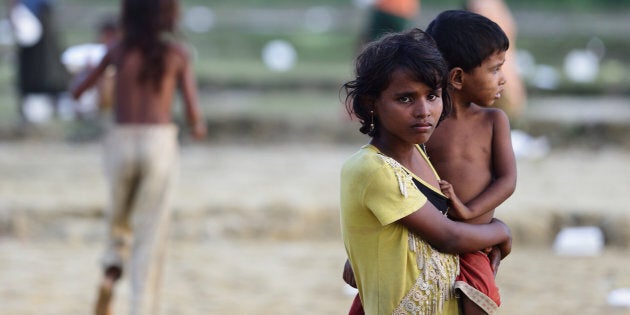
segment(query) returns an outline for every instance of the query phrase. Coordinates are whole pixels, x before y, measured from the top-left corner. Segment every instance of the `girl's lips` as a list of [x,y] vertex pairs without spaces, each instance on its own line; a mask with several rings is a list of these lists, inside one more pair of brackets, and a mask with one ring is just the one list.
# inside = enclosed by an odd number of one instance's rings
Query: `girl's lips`
[[415,131],[416,130],[423,132],[428,132],[434,126],[430,123],[419,123],[412,125],[412,127]]

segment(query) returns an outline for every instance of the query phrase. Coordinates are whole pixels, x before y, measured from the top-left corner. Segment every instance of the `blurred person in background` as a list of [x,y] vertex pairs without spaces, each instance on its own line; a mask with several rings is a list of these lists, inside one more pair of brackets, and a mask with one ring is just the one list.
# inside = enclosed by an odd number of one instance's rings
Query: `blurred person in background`
[[506,78],[505,91],[503,96],[494,106],[503,109],[507,114],[510,119],[518,119],[522,114],[526,105],[527,99],[527,93],[525,85],[517,69],[516,50],[516,44],[517,28],[516,23],[505,1],[501,0],[467,0],[465,8],[466,10],[485,16],[499,25],[508,37],[510,45],[506,53],[506,62],[503,67],[503,71]]
[[[70,47],[63,53],[62,58],[63,62],[73,75],[73,78],[70,84],[75,85],[84,80],[98,65],[109,48],[115,44],[119,37],[118,21],[116,17],[107,16],[100,21],[97,26],[96,43],[86,43],[77,45]],[[98,118],[108,119],[107,114],[109,113],[114,101],[114,77],[116,72],[114,65],[109,65],[100,77],[95,86],[84,92],[80,98],[72,105],[77,118],[82,120],[86,119],[91,120]]]
[[413,19],[419,14],[420,8],[420,4],[419,0],[376,0],[372,5],[370,9],[368,21],[361,41],[361,46],[377,39],[386,33],[403,31],[413,26]]
[[22,125],[30,123],[35,119],[31,113],[36,110],[30,108],[32,103],[28,101],[30,96],[44,96],[46,100],[44,106],[51,107],[39,110],[52,111],[57,109],[58,101],[61,94],[67,91],[70,75],[61,62],[60,29],[54,18],[54,0],[9,0],[9,20],[13,30],[17,51],[17,77],[18,99],[18,112]]
[[87,89],[95,84],[111,64],[116,68],[113,111],[114,123],[104,141],[105,166],[110,190],[110,208],[107,214],[108,234],[107,244],[103,259],[104,276],[101,283],[95,309],[97,315],[111,314],[111,302],[114,286],[127,269],[131,278],[131,301],[130,314],[158,314],[164,260],[166,251],[173,193],[179,159],[177,126],[172,122],[172,108],[175,94],[178,90],[182,91],[186,114],[193,138],[200,139],[206,135],[206,127],[198,102],[196,82],[187,49],[175,36],[179,5],[178,0],[123,0],[121,7],[121,38],[111,45],[97,67],[90,72],[85,79],[72,89],[72,95],[76,99]]
[[[514,18],[505,1],[501,0],[464,0],[463,5],[464,9],[485,16],[499,25],[507,35],[510,42],[510,47],[506,54],[506,63],[503,68],[507,80],[504,96],[494,106],[503,109],[511,120],[518,119],[522,114],[527,101],[526,87],[518,72],[516,58],[516,42],[517,28]],[[421,0],[375,0],[370,9],[367,25],[361,37],[360,46],[377,39],[387,32],[399,32],[414,26],[413,21],[420,13]]]

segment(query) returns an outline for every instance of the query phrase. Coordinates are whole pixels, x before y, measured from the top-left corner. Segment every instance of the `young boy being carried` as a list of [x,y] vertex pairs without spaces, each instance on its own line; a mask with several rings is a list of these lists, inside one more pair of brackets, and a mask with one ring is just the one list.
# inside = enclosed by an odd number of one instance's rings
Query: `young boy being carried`
[[[502,110],[488,107],[501,97],[506,80],[501,68],[505,61],[505,54],[509,46],[508,38],[499,26],[487,18],[467,11],[449,10],[440,14],[429,24],[427,31],[435,40],[450,68],[449,87],[453,108],[451,112],[436,130],[426,145],[427,152],[439,174],[444,180],[440,182],[441,189],[451,200],[449,215],[454,219],[477,224],[489,223],[493,218],[494,210],[514,192],[516,183],[516,164],[511,142],[509,118]],[[461,272],[455,287],[461,294],[462,309],[466,315],[475,314],[494,314],[500,305],[500,299],[495,277],[500,258],[491,249],[487,251],[460,255]]]

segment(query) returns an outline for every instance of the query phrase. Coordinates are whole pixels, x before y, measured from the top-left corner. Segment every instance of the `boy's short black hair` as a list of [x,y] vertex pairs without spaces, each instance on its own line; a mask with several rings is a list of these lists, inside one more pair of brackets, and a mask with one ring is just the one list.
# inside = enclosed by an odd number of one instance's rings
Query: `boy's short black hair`
[[441,13],[430,23],[426,30],[435,40],[442,54],[448,63],[450,69],[457,67],[462,68],[466,73],[481,65],[484,60],[495,53],[505,51],[509,48],[509,40],[500,26],[491,20],[481,15],[472,12],[461,10],[449,10]]
[[440,120],[450,112],[451,104],[447,89],[449,68],[431,36],[419,29],[411,29],[411,30],[399,33],[389,33],[379,39],[368,44],[359,55],[356,60],[355,79],[346,83],[342,87],[346,93],[346,106],[349,113],[356,116],[362,124],[360,131],[374,137],[374,130],[370,130],[372,119],[378,128],[378,120],[370,112],[374,108],[373,103],[390,84],[392,75],[395,71],[400,69],[408,73],[413,79],[423,83],[435,90],[442,90],[443,110]]

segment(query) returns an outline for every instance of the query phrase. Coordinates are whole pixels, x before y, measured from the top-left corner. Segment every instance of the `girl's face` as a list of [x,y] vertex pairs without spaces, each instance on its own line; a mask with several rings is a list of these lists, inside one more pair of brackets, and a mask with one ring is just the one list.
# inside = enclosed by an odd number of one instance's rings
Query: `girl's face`
[[441,90],[435,90],[423,83],[415,81],[404,71],[399,69],[393,72],[389,86],[383,91],[375,102],[375,110],[374,115],[378,117],[377,134],[383,141],[391,141],[390,145],[412,145],[425,143],[433,132],[438,122],[443,109],[442,94]]
[[505,76],[501,68],[505,62],[505,51],[501,52],[497,52],[484,60],[480,66],[474,68],[472,72],[463,74],[462,95],[466,95],[468,101],[484,107],[490,106],[501,97],[506,81]]

